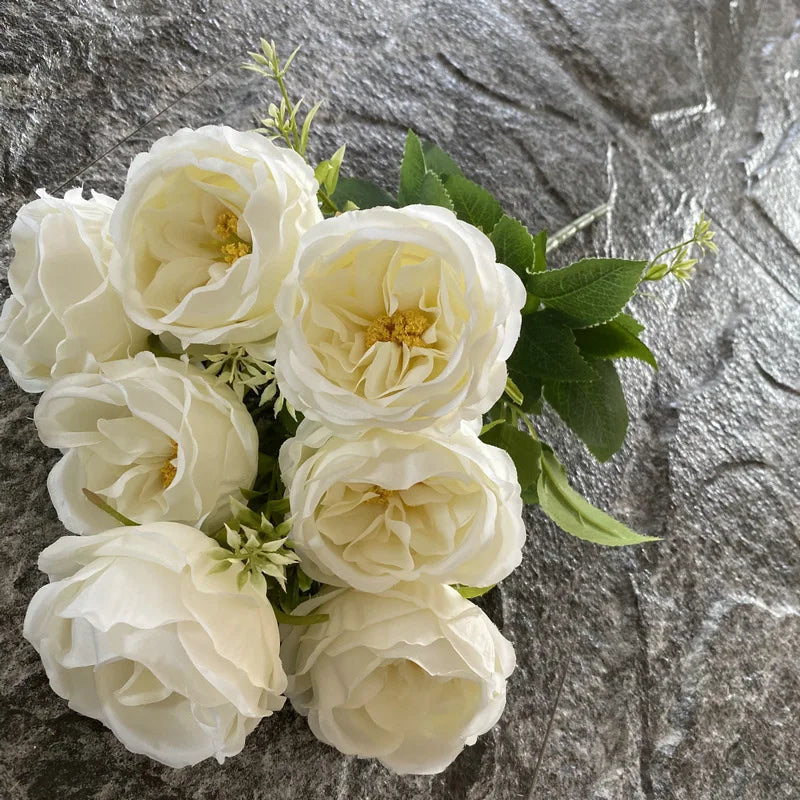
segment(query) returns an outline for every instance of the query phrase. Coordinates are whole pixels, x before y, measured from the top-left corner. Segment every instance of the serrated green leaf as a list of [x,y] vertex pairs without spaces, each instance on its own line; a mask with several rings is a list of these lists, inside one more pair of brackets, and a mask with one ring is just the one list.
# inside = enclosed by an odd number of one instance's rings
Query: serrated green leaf
[[581,539],[608,546],[618,546],[657,541],[657,537],[641,536],[607,514],[593,506],[569,485],[564,469],[549,447],[543,447],[542,452],[540,477],[537,486],[539,503],[545,513],[564,531]]
[[366,209],[381,206],[397,207],[397,201],[393,196],[372,182],[358,178],[339,177],[336,188],[331,198],[339,208],[344,208],[349,201],[360,209]]
[[209,569],[207,574],[211,575],[223,572],[229,569],[232,565],[230,561],[224,560],[226,561],[218,561],[214,566]]
[[512,269],[524,281],[533,269],[534,257],[534,239],[522,223],[504,214],[492,230],[490,237],[495,247],[497,261]]
[[528,290],[539,297],[546,306],[558,310],[568,318],[571,327],[586,327],[609,321],[619,313],[633,295],[647,262],[616,259],[583,259],[564,268],[540,272],[530,276],[527,283]]
[[458,218],[470,223],[488,235],[493,229],[503,215],[502,208],[497,200],[485,189],[460,175],[455,174],[446,176],[444,184],[452,200]]
[[623,444],[629,422],[627,407],[622,388],[616,370],[610,361],[597,361],[592,364],[598,376],[596,381],[562,383],[544,382],[544,399],[553,407],[567,426],[577,434],[596,458],[601,462],[609,459]]
[[418,202],[423,204],[439,206],[449,209],[450,211],[454,210],[452,201],[443,184],[440,178],[431,171],[425,174],[419,193]]
[[466,599],[473,599],[484,595],[494,588],[496,584],[486,587],[473,587],[460,584],[451,585],[460,595]]
[[515,465],[521,490],[524,491],[536,483],[538,479],[541,450],[541,445],[527,433],[521,431],[510,423],[505,422],[500,425],[492,427],[480,435],[481,440],[490,445],[503,449],[508,453]]
[[535,396],[536,392],[531,379],[565,381],[591,381],[597,377],[591,366],[581,357],[572,331],[557,314],[546,309],[523,317],[520,338],[508,363],[509,375],[526,397],[531,393]]
[[632,316],[626,313],[621,313],[614,319],[614,323],[621,327],[627,332],[637,336],[645,330],[645,326],[640,323]]
[[249,578],[249,572],[245,569],[241,569],[237,575],[236,580],[237,588],[241,591],[248,582]]
[[426,173],[425,159],[420,141],[414,132],[409,130],[406,138],[403,159],[401,163],[398,197],[400,207],[420,202],[420,194]]
[[422,148],[427,169],[435,173],[440,177],[451,175],[458,175],[463,176],[462,171],[455,161],[444,151],[435,144],[429,141],[422,141]]
[[609,322],[589,328],[575,330],[576,343],[583,354],[593,357],[607,359],[635,358],[647,363],[655,369],[658,369],[655,357],[648,347],[638,337],[638,333],[644,328],[635,320],[626,314],[622,313]]

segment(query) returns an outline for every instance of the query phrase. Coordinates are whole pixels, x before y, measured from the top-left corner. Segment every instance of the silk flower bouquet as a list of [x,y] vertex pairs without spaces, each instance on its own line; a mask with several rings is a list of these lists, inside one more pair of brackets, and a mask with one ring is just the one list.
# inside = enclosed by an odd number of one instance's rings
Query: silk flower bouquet
[[75,188],[58,199],[43,192],[20,210],[11,233],[15,254],[8,276],[11,292],[0,318],[0,354],[20,388],[41,394],[34,420],[42,443],[63,452],[47,482],[60,521],[69,532],[42,552],[38,565],[50,578],[31,600],[23,632],[39,653],[53,689],[77,711],[101,721],[132,751],[174,767],[236,755],[255,726],[289,700],[320,740],[348,754],[377,759],[396,773],[438,773],[499,720],[515,660],[512,646],[471,599],[489,590],[519,566],[526,535],[522,504],[536,504],[568,534],[610,547],[651,542],[592,506],[571,487],[552,449],[538,436],[535,419],[546,401],[601,462],[623,443],[629,417],[614,360],[633,357],[656,367],[638,322],[623,310],[642,281],[689,277],[701,252],[717,249],[702,215],[689,239],[647,260],[589,258],[548,270],[546,254],[605,210],[594,210],[549,241],[544,231],[533,236],[436,146],[408,132],[396,196],[364,180],[339,176],[345,148],[313,168],[305,157],[315,106],[305,115],[286,89],[287,68],[269,42],[245,65],[276,82],[280,96],[258,131],[242,132],[220,125],[178,130],[133,159],[120,200]]

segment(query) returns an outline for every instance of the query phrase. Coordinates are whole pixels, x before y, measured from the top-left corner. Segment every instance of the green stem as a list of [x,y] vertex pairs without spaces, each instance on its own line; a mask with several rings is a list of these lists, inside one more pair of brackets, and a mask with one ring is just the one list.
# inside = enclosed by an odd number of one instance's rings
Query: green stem
[[[287,107],[287,111],[291,114],[293,109],[293,105],[291,101],[284,81],[282,72],[276,71],[274,76]],[[291,116],[291,127],[290,131],[294,139],[294,143],[286,136],[289,146],[302,155],[300,151],[300,136],[294,116]]]
[[518,406],[522,404],[524,400],[524,396],[522,393],[510,377],[507,380],[505,388],[505,392],[513,403]]
[[610,209],[610,203],[604,203],[575,219],[548,239],[545,252],[549,253],[571,238],[579,232],[607,214]]
[[339,212],[339,208],[322,188],[318,192],[318,197],[322,205],[323,210],[328,213],[335,214]]
[[658,263],[665,256],[684,247],[692,245],[696,243],[695,237],[690,238],[690,239],[673,246],[665,249],[660,252],[648,262],[644,272],[643,280],[657,280],[661,278],[652,278],[648,277],[648,273],[652,267]]
[[124,526],[137,526],[140,524],[123,515],[102,499],[100,496],[84,487],[82,492],[88,500],[97,507],[114,518]]
[[329,617],[327,614],[299,615],[287,614],[273,604],[273,608],[277,621],[282,624],[299,625],[307,625],[316,624],[328,621]]
[[517,407],[512,405],[510,408],[512,416],[512,420],[515,425],[517,424],[519,420],[522,420],[530,435],[534,440],[539,441],[538,436],[535,429],[530,421],[528,414]]

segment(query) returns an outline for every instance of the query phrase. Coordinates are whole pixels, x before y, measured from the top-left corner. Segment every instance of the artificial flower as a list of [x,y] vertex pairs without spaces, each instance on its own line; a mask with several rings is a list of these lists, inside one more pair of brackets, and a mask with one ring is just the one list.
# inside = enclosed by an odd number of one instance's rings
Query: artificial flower
[[320,582],[378,593],[400,582],[418,580],[430,583],[457,583],[483,587],[497,583],[519,565],[525,537],[520,490],[513,461],[505,451],[484,443],[468,428],[446,435],[435,429],[414,433],[379,429],[336,435],[311,420],[303,420],[295,437],[280,448],[281,471],[294,517],[292,539],[306,574]]
[[86,537],[64,536],[40,554],[39,566],[51,580],[33,596],[25,618],[24,635],[39,652],[52,687],[75,711],[103,722],[128,749],[174,767],[189,766],[214,755],[219,762],[241,751],[246,737],[262,718],[283,707],[286,678],[279,659],[279,632],[274,613],[265,595],[248,584],[238,589],[234,570],[213,573],[217,561],[209,556],[216,543],[194,528],[174,523],[157,523],[139,528],[124,527]]
[[144,348],[147,332],[133,324],[123,313],[120,298],[108,281],[108,267],[112,250],[108,228],[115,201],[103,194],[93,193],[91,199],[85,199],[79,187],[66,192],[63,199],[52,197],[40,189],[38,199],[24,205],[18,212],[10,235],[15,255],[8,272],[11,294],[4,304],[0,321],[0,352],[12,377],[27,392],[41,392],[59,376],[94,369],[96,363],[126,357]]
[[231,389],[184,361],[143,352],[134,358],[101,364],[97,372],[63,377],[44,393],[33,415],[41,439],[47,446],[61,449],[65,454],[48,476],[48,490],[60,520],[69,531],[82,534],[101,531],[108,527],[109,516],[86,499],[82,489],[89,489],[125,516],[141,524],[167,519],[213,530],[229,517],[229,497],[251,486],[257,473],[258,437],[252,418]]
[[434,423],[456,427],[461,419],[476,420],[503,394],[507,376],[505,363],[518,339],[526,293],[521,281],[507,266],[496,263],[494,246],[483,233],[442,207],[415,205],[397,209],[382,207],[346,213],[320,223],[304,235],[292,271],[283,286],[276,307],[282,323],[277,339],[276,377],[285,399],[310,418],[337,429],[368,425],[418,431]]
[[377,596],[343,588],[301,604],[296,613],[324,613],[329,620],[305,628],[293,627],[283,638],[281,656],[289,679],[287,693],[297,711],[307,717],[312,731],[319,739],[347,754],[377,759],[397,773],[435,774],[446,768],[464,748],[496,724],[505,706],[506,682],[516,663],[513,648],[486,615],[448,585],[403,584]]
[[300,235],[321,219],[316,197],[318,186],[310,166],[295,152],[278,146],[256,132],[241,132],[226,126],[206,126],[196,130],[182,129],[155,142],[150,151],[136,156],[129,169],[126,185],[112,218],[111,232],[118,255],[111,267],[112,279],[120,291],[126,312],[141,326],[157,334],[172,333],[186,347],[191,344],[235,344],[268,342],[279,327],[273,304],[280,284],[291,268]]

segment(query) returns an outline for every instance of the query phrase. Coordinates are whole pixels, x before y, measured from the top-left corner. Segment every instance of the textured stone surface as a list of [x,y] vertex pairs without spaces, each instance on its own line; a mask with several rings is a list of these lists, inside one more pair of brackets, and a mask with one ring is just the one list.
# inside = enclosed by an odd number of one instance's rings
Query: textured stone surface
[[[618,0],[431,0],[304,3],[192,0],[86,0],[75,10],[44,0],[6,0],[0,7],[0,230],[37,187],[77,181],[117,194],[131,155],[179,125],[221,121],[247,128],[268,95],[259,79],[237,69],[241,51],[262,32],[290,46],[305,44],[294,79],[308,94],[326,98],[312,149],[320,157],[347,140],[350,170],[391,184],[408,124],[446,147],[532,227],[554,228],[610,197],[611,217],[557,253],[557,264],[579,253],[648,254],[683,234],[703,206],[719,230],[720,257],[704,266],[687,291],[666,284],[634,302],[663,368],[654,376],[637,363],[623,368],[633,421],[625,448],[610,464],[599,466],[549,418],[542,426],[589,497],[663,542],[635,550],[603,551],[560,533],[531,511],[524,566],[485,599],[485,607],[516,646],[519,661],[502,721],[441,776],[396,778],[374,763],[345,758],[315,741],[302,721],[288,710],[262,723],[238,758],[175,772],[128,753],[98,724],[74,714],[50,691],[35,652],[20,637],[25,605],[42,580],[35,567],[36,553],[60,534],[44,483],[55,457],[37,442],[31,419],[34,401],[0,375],[0,529],[3,570],[0,582],[0,798],[51,798],[307,798],[634,798],[638,800],[777,799],[800,797],[800,503],[800,199],[800,7],[795,0],[676,0],[668,4]],[[6,266],[9,253],[4,233],[0,253]]]

